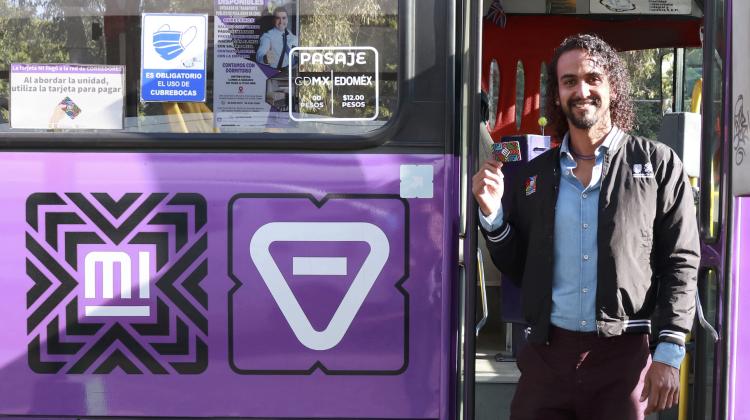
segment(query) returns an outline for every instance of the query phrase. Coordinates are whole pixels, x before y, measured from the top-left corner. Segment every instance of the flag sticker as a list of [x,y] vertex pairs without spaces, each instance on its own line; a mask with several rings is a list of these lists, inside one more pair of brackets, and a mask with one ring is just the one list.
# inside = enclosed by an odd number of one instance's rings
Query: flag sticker
[[528,196],[536,192],[537,184],[537,175],[536,175],[529,177],[525,182],[525,192],[526,196]]

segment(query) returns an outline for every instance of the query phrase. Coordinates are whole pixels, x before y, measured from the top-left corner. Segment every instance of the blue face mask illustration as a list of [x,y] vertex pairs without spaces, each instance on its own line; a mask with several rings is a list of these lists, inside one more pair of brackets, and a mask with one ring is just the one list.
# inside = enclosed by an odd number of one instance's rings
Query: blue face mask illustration
[[197,34],[197,28],[193,26],[189,28],[184,32],[170,30],[169,25],[165,24],[153,33],[153,45],[157,53],[166,60],[171,60],[179,56],[193,41]]

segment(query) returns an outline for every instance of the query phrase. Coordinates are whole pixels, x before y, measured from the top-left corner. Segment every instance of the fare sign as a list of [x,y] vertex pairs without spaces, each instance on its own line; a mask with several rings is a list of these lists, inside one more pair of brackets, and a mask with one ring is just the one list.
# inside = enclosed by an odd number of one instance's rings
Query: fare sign
[[362,121],[375,120],[378,116],[379,96],[378,51],[371,47],[298,47],[291,50],[290,55],[292,66],[289,76],[289,108],[290,118],[296,121],[326,121],[337,120]]

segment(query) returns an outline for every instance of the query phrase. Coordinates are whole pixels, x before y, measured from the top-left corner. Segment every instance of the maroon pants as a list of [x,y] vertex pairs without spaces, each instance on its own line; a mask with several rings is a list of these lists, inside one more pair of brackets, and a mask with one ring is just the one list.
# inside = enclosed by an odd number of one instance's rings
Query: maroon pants
[[646,372],[651,363],[647,334],[625,334],[621,336],[607,338],[599,337],[594,333],[577,333],[553,327],[550,333],[549,345],[528,343],[520,352],[517,362],[521,375],[511,406],[511,420],[643,420],[646,404],[639,401]]

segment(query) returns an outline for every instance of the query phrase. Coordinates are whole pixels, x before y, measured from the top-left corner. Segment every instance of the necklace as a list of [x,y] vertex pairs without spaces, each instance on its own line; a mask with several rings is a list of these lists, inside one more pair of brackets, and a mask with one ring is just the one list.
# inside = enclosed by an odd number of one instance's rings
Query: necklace
[[580,160],[590,161],[595,159],[595,155],[594,154],[590,155],[581,155],[575,152],[572,148],[572,147],[568,149],[575,159]]

